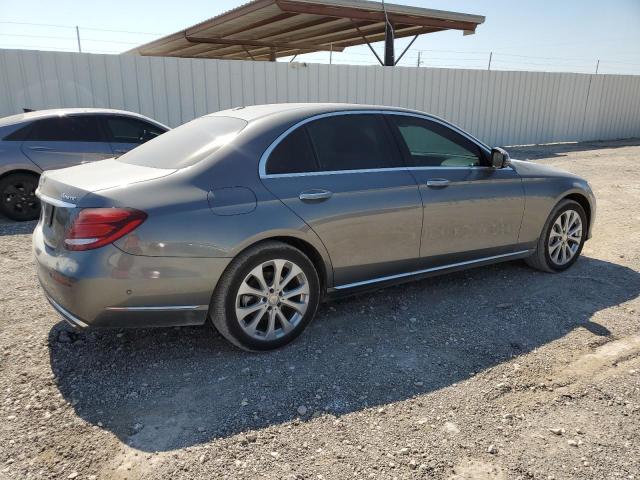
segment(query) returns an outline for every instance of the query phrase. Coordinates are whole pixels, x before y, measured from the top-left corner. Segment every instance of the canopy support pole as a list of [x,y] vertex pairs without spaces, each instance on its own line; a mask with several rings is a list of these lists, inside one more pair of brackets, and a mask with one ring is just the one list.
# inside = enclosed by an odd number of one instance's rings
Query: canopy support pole
[[255,61],[255,59],[253,55],[251,53],[246,47],[244,44],[243,46],[242,46],[245,52],[251,59],[251,60]]
[[413,38],[407,46],[399,56],[395,62],[394,65],[397,65],[402,58],[412,45],[418,37],[420,35],[418,34],[413,37]]
[[392,24],[388,20],[385,23],[385,57],[384,66],[394,66],[396,62],[395,63],[394,44],[394,29]]
[[357,24],[352,20],[351,20],[354,26],[358,32],[369,48],[375,56],[381,65],[385,65],[381,59],[377,53],[373,48],[370,43]]

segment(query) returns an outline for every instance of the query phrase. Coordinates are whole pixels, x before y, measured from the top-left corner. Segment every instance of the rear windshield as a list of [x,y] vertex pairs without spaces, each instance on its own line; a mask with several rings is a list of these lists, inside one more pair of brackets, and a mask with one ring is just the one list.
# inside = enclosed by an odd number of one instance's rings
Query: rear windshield
[[161,135],[141,145],[121,156],[116,160],[130,164],[156,168],[171,169],[184,168],[195,164],[204,159],[231,140],[247,125],[246,121],[237,118],[217,116],[210,117],[208,116],[199,118]]

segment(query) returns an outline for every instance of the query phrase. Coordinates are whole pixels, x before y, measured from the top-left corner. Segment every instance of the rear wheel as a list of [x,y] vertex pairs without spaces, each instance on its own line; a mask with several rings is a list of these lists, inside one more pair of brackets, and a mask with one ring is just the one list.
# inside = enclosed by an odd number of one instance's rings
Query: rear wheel
[[586,239],[587,218],[583,206],[572,200],[563,200],[553,210],[546,223],[538,242],[536,253],[525,260],[531,267],[551,273],[558,272],[568,269],[579,257]]
[[33,174],[25,173],[14,173],[6,176],[0,180],[0,209],[1,213],[13,220],[24,221],[37,219],[40,213],[40,203],[35,194],[38,183],[38,176]]
[[246,350],[268,350],[280,347],[290,342],[300,334],[315,315],[319,301],[320,291],[318,275],[311,261],[299,250],[284,243],[268,241],[251,248],[234,259],[221,278],[214,294],[210,310],[210,317],[217,330],[234,345]]

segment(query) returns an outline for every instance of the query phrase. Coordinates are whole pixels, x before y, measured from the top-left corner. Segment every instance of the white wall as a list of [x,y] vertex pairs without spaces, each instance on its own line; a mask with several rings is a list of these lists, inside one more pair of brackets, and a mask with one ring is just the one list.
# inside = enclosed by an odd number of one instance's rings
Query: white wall
[[23,107],[36,109],[83,106],[109,107],[139,112],[171,126],[176,126],[206,113],[241,105],[281,102],[345,102],[390,105],[412,108],[436,114],[458,125],[489,144],[502,145],[640,137],[640,76],[470,70],[258,62],[106,55],[18,50],[0,50],[0,117],[21,112]]

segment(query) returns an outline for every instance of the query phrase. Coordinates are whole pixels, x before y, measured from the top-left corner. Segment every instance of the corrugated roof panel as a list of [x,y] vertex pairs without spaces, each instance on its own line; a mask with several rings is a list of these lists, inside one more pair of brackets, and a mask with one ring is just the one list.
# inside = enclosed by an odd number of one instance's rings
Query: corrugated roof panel
[[255,0],[178,32],[140,46],[128,52],[142,55],[217,58],[250,59],[262,60],[329,49],[339,51],[346,47],[384,39],[385,21],[386,17],[394,25],[396,38],[453,29],[473,33],[477,25],[484,22],[484,17],[476,15],[391,4],[386,4],[386,16],[381,3],[364,0]]

